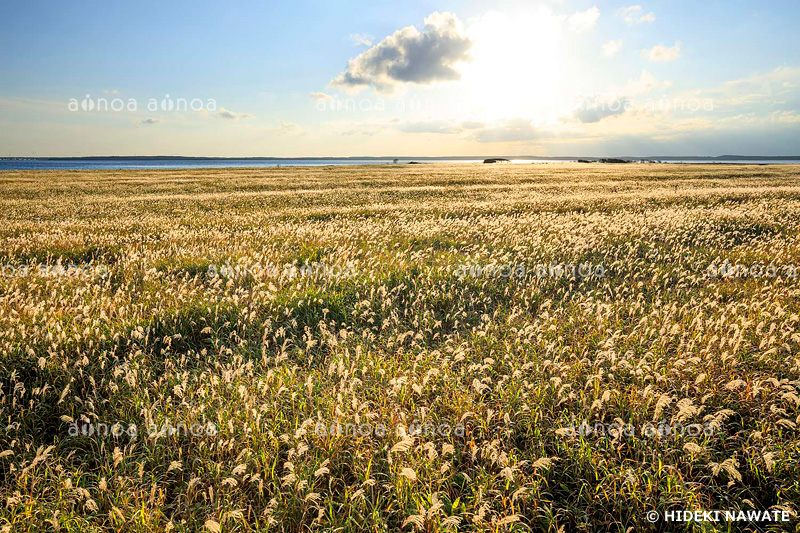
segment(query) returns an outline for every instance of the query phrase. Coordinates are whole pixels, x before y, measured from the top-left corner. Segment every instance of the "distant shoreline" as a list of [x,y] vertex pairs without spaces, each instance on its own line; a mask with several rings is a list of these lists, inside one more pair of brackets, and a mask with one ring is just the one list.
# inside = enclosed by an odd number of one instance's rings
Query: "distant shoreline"
[[525,165],[552,165],[583,164],[617,166],[627,166],[619,163],[627,163],[633,165],[706,165],[710,166],[727,165],[743,166],[748,165],[800,165],[800,159],[755,159],[751,160],[692,159],[677,160],[669,159],[630,159],[626,161],[609,161],[565,159],[517,159],[488,165],[478,159],[453,159],[411,158],[395,161],[384,159],[286,159],[182,158],[178,159],[166,158],[153,159],[149,158],[76,158],[54,159],[5,159],[0,159],[0,173],[11,172],[91,171],[160,170],[180,170],[203,169],[209,170],[244,169],[335,167],[404,166],[414,167],[421,165],[428,167],[443,165],[468,166],[476,165],[493,167],[508,165],[517,167]]
[[343,161],[358,160],[391,161],[395,159],[402,161],[411,160],[437,161],[458,160],[481,160],[493,158],[503,158],[513,160],[566,161],[610,159],[622,159],[634,161],[649,161],[653,160],[670,161],[724,161],[745,160],[749,161],[768,160],[783,160],[800,161],[800,155],[791,156],[747,155],[693,156],[546,156],[520,155],[430,156],[341,156],[323,157],[319,156],[303,157],[276,157],[266,156],[232,157],[184,156],[160,155],[156,156],[72,156],[40,157],[10,156],[0,157],[0,161],[82,161],[105,160],[134,161],[148,160],[219,161],[285,161]]

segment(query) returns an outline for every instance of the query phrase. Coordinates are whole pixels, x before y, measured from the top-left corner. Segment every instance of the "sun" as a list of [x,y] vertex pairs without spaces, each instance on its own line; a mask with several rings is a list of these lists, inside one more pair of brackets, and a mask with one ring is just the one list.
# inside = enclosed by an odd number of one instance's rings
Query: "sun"
[[488,121],[495,121],[514,118],[528,118],[538,121],[555,120],[562,96],[562,24],[547,8],[520,14],[488,13],[466,29],[473,42],[471,50],[472,60],[462,68],[462,81],[468,93],[471,110],[476,117]]

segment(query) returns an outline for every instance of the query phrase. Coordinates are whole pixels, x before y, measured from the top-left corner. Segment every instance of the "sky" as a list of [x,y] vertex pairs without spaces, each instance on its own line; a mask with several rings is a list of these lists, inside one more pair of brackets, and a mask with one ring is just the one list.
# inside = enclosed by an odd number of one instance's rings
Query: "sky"
[[629,0],[614,2],[571,0],[470,1],[210,2],[54,2],[35,1],[0,4],[0,157],[163,155],[240,157],[528,155],[557,156],[800,155],[800,1]]

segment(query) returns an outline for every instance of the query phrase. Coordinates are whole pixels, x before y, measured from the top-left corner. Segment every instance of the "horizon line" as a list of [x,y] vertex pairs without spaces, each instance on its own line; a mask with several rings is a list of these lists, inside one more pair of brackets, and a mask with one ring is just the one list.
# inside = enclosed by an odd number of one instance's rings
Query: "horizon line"
[[587,155],[567,156],[502,155],[463,155],[441,156],[400,156],[396,155],[380,156],[312,156],[285,157],[271,156],[195,156],[173,155],[103,155],[81,156],[0,156],[0,160],[86,160],[107,159],[130,160],[156,159],[191,160],[304,160],[379,160],[410,159],[433,160],[476,160],[494,158],[544,160],[603,159],[614,158],[618,159],[647,160],[661,159],[665,160],[720,159],[770,160],[800,160],[800,155],[754,155],[724,154],[722,155],[674,155],[622,156],[614,155],[592,156]]

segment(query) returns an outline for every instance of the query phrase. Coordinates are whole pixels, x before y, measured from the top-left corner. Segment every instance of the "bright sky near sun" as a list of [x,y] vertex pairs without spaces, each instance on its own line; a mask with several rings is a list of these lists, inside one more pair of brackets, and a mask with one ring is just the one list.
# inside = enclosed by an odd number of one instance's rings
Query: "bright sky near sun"
[[125,6],[115,2],[3,2],[0,8],[0,156],[160,155],[265,156],[631,155],[797,155],[800,150],[800,6],[797,1],[541,1],[267,2],[262,0],[238,2],[137,2]]

